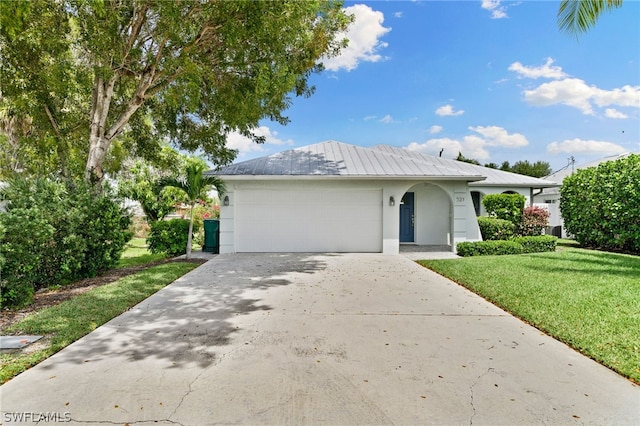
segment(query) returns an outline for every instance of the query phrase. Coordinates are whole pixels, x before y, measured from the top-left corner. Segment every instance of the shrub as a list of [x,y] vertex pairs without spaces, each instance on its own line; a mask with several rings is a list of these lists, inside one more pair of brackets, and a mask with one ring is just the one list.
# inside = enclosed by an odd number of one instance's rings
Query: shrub
[[521,221],[522,213],[525,203],[525,196],[518,194],[491,194],[485,196],[483,199],[483,204],[489,216],[494,217],[512,222],[517,227]]
[[[151,223],[151,228],[149,236],[147,239],[148,249],[153,253],[165,253],[170,256],[177,256],[186,253],[186,249],[189,229],[189,220],[183,219],[174,219],[166,221],[159,221]],[[194,222],[194,233],[198,227]]]
[[552,252],[556,250],[557,238],[552,236],[546,236],[537,236],[517,237],[510,240],[496,240],[469,242],[462,242],[457,245],[457,254],[462,257],[488,255],[500,255],[528,253],[547,252]]
[[522,245],[514,241],[493,240],[490,241],[464,242],[457,244],[457,255],[464,257],[486,255],[497,255],[520,254],[524,251]]
[[511,222],[506,220],[490,217],[479,216],[477,219],[483,240],[507,240],[513,237],[515,229],[515,225]]
[[527,236],[517,237],[512,240],[518,243],[523,247],[523,253],[551,252],[554,252],[556,249],[557,238],[553,236],[539,235],[537,236]]
[[0,279],[0,301],[4,306],[18,307],[29,303],[35,290],[55,285],[62,285],[74,280],[94,275],[115,265],[124,246],[131,236],[127,229],[129,218],[118,201],[113,198],[108,187],[101,193],[96,193],[93,187],[81,181],[59,181],[43,178],[30,179],[16,178],[1,190],[1,199],[8,201],[6,212],[0,214],[0,228],[4,230],[0,238],[0,257],[4,258]]
[[548,210],[535,206],[527,207],[523,210],[521,223],[518,228],[518,234],[522,236],[535,236],[542,235],[543,231],[548,224],[548,221],[550,214]]
[[640,155],[632,154],[625,158],[602,163],[595,167],[577,170],[574,174],[564,179],[561,189],[560,208],[566,230],[582,245],[596,247],[609,250],[620,250],[640,254]]
[[81,273],[83,277],[94,276],[98,273],[112,268],[116,266],[127,242],[133,237],[133,233],[128,230],[131,222],[130,216],[124,213],[121,207],[108,197],[104,196],[94,197],[93,201],[86,199],[89,203],[86,207],[84,226],[79,234],[86,242],[85,256],[83,261]]
[[35,281],[38,280],[42,253],[49,246],[54,234],[54,229],[43,217],[43,213],[33,209],[20,208],[11,211],[11,213],[0,213],[0,225],[4,231],[1,239],[0,252],[4,260],[0,274],[0,305],[11,307],[21,307],[31,302],[35,289]]

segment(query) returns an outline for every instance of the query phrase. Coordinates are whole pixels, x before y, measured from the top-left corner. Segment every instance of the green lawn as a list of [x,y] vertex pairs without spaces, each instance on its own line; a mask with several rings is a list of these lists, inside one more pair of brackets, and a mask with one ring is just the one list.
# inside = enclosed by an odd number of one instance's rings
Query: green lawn
[[133,238],[126,246],[121,258],[118,263],[118,267],[121,268],[137,266],[147,264],[167,258],[166,254],[162,253],[154,254],[148,251],[146,241],[144,238]]
[[[42,361],[148,297],[199,265],[198,263],[184,262],[172,262],[150,267],[106,285],[94,289],[52,307],[44,309],[25,318],[4,332],[8,334],[31,334],[47,336],[44,347],[31,353],[22,352],[4,353],[0,355],[0,384]],[[129,266],[140,265],[150,262],[148,252],[134,246],[128,247],[123,258],[130,262]]]
[[540,253],[527,255],[483,256],[449,260],[424,260],[419,263],[459,283],[499,306],[574,348],[640,384],[640,257],[572,248],[565,244],[560,250],[554,253]]

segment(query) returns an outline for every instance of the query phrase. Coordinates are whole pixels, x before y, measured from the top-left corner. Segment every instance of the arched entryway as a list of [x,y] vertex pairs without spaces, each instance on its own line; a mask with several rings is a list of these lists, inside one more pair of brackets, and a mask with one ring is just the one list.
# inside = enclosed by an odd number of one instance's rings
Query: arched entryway
[[402,198],[400,206],[399,240],[401,244],[412,244],[428,246],[451,246],[453,241],[453,206],[449,194],[435,184],[422,183],[413,186],[406,191]]

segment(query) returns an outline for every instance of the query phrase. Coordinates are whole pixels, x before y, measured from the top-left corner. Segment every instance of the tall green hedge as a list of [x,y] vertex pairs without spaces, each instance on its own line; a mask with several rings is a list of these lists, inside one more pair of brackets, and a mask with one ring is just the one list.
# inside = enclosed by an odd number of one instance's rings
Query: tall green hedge
[[97,194],[93,187],[81,181],[60,181],[44,178],[24,179],[19,177],[0,190],[0,199],[7,201],[6,212],[0,212],[0,293],[0,303],[4,306],[21,306],[29,303],[36,290],[56,285],[62,285],[78,279],[89,277],[115,266],[125,245],[132,236],[128,231],[129,216],[107,189]]
[[632,154],[625,158],[602,163],[596,167],[578,170],[572,175],[564,179],[561,189],[560,209],[564,220],[565,229],[582,245],[611,250],[621,250],[634,253],[640,253],[640,155]]
[[520,225],[523,210],[526,200],[524,196],[520,194],[491,194],[485,196],[482,202],[489,216],[504,220],[507,220],[511,222],[516,226]]

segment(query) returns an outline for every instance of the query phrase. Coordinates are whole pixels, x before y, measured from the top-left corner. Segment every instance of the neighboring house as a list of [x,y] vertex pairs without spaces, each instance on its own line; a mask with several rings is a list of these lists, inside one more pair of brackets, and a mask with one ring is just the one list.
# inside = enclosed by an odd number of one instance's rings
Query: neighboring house
[[627,157],[631,153],[625,153],[606,157],[576,166],[570,165],[546,177],[544,179],[560,183],[557,187],[544,188],[539,192],[534,194],[533,201],[535,205],[545,208],[549,211],[550,215],[549,220],[549,224],[552,234],[559,237],[566,238],[567,236],[560,210],[560,187],[565,177],[572,175],[575,170],[598,166],[601,162],[612,161]]
[[377,252],[398,254],[400,244],[444,245],[454,252],[458,242],[482,240],[475,215],[482,212],[479,204],[483,195],[506,192],[522,193],[531,202],[533,190],[557,186],[553,182],[510,173],[384,145],[366,148],[333,141],[328,141],[226,166],[216,173],[227,183],[227,192],[222,201],[220,221],[220,252]]

